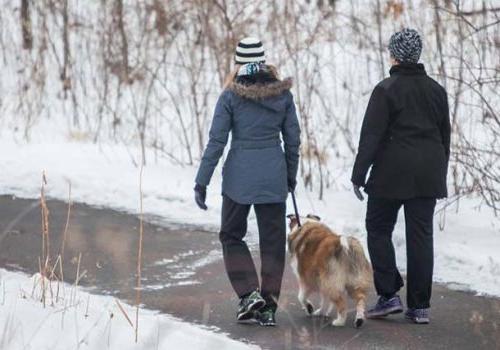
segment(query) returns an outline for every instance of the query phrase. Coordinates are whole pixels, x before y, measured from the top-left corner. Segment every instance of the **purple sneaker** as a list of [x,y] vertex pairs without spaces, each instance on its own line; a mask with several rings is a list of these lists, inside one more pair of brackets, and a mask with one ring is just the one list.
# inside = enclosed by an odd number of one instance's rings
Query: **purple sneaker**
[[385,317],[391,314],[395,314],[403,312],[403,308],[400,297],[396,295],[391,298],[385,298],[384,296],[380,296],[375,306],[367,310],[366,315],[367,318],[380,318]]
[[409,308],[405,313],[405,318],[412,321],[417,324],[429,324],[430,321],[429,316],[429,309],[417,309]]

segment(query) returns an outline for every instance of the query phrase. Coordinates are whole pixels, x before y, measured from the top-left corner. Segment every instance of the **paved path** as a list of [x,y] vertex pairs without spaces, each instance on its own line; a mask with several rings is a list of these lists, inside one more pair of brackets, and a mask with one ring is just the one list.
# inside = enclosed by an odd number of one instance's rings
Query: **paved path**
[[[311,318],[304,315],[296,300],[297,283],[289,268],[285,272],[281,310],[278,316],[279,327],[263,328],[253,325],[239,325],[234,322],[236,300],[227,280],[220,257],[217,234],[186,226],[169,227],[146,224],[144,242],[143,299],[145,307],[160,310],[188,321],[216,327],[234,338],[257,344],[267,349],[500,349],[500,299],[479,297],[463,292],[453,291],[441,285],[434,285],[432,325],[417,326],[408,323],[399,315],[383,321],[368,321],[362,329],[356,330],[349,325],[343,328],[330,327],[331,319]],[[65,252],[64,276],[70,282],[75,279],[77,255],[82,254],[82,269],[87,271],[83,284],[94,289],[96,293],[112,294],[125,300],[133,300],[138,221],[136,217],[105,209],[98,209],[79,204],[73,206],[68,240]],[[23,270],[30,273],[37,271],[41,245],[39,208],[36,201],[0,196],[0,267]],[[66,219],[66,203],[49,200],[52,251],[57,252]],[[371,294],[370,303],[376,297]]]

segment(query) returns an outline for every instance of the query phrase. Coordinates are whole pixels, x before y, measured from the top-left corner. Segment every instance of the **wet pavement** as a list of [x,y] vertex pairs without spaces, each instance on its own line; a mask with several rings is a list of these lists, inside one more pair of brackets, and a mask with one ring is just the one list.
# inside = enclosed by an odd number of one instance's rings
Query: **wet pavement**
[[[441,285],[435,285],[432,302],[432,325],[417,326],[406,322],[401,315],[380,321],[368,320],[360,331],[348,325],[343,328],[332,328],[330,319],[306,317],[296,301],[297,284],[288,265],[286,269],[277,328],[263,328],[253,325],[239,325],[234,322],[236,302],[221,261],[217,233],[187,226],[145,223],[142,282],[144,289],[142,299],[145,307],[162,311],[187,321],[216,327],[233,338],[256,344],[267,349],[500,349],[500,299],[475,296],[469,293],[450,290]],[[110,294],[132,303],[135,296],[135,278],[139,220],[133,216],[111,210],[76,204],[72,206],[64,258],[64,278],[72,284],[76,276],[78,257],[81,253],[81,270],[86,272],[80,284],[96,293]],[[38,201],[0,196],[0,267],[32,273],[38,271],[38,258],[41,254],[41,217]],[[51,251],[56,257],[66,221],[67,204],[59,201],[48,201]],[[147,218],[151,222],[157,222],[159,218]],[[374,301],[375,295],[371,294],[370,302]]]

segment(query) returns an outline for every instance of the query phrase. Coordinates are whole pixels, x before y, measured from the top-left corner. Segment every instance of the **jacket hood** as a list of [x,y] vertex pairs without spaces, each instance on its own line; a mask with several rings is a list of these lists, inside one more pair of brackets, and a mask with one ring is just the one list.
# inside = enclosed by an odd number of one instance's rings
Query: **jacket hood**
[[229,85],[228,89],[232,91],[236,94],[242,97],[256,101],[260,101],[267,98],[281,95],[284,92],[288,90],[292,87],[293,83],[292,78],[287,78],[283,80],[279,80],[267,83],[245,84],[235,81]]

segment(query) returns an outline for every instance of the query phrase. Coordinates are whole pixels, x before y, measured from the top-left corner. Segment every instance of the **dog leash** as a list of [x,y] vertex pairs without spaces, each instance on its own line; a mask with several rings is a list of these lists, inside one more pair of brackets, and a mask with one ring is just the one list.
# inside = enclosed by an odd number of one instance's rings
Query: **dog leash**
[[292,200],[293,204],[298,227],[301,227],[300,217],[298,211],[296,200],[295,196],[294,191],[291,191]]

